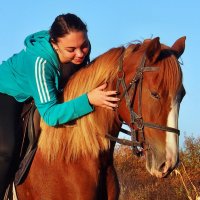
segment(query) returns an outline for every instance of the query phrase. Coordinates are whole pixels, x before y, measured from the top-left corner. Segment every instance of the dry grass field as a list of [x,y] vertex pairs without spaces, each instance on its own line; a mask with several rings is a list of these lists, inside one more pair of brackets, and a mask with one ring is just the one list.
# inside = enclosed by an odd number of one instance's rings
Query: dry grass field
[[179,168],[172,173],[167,178],[161,179],[156,178],[151,176],[147,171],[145,167],[145,162],[144,158],[138,158],[133,155],[131,150],[129,147],[119,146],[116,147],[115,155],[115,165],[120,183],[121,192],[120,195],[120,200],[188,200],[195,200],[200,199],[200,138],[187,137],[185,140],[184,147],[180,151],[181,162]]

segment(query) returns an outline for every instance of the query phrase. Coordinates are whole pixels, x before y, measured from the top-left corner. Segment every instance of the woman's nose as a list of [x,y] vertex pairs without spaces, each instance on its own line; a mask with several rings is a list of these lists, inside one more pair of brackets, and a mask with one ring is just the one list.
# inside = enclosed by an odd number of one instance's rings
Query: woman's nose
[[76,54],[79,58],[80,57],[84,56],[84,54],[82,50],[81,49],[77,49]]

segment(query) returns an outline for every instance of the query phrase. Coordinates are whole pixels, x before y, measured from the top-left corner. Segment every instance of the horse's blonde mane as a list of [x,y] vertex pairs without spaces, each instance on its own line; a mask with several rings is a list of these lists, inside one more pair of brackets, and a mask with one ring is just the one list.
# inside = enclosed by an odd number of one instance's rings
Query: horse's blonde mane
[[[86,156],[97,157],[100,151],[108,149],[109,145],[109,141],[105,138],[105,134],[109,132],[113,129],[115,114],[115,112],[109,110],[96,107],[94,112],[76,120],[76,124],[71,126],[66,124],[67,125],[56,127],[51,127],[46,124],[42,120],[41,125],[42,130],[39,142],[39,149],[45,158],[49,161],[57,159],[63,159],[67,162],[77,159],[80,156]],[[119,62],[119,58],[122,52],[122,48],[113,48],[107,52],[97,58],[87,66],[80,70],[73,76],[71,78],[64,89],[64,101],[70,100],[90,91],[103,83],[108,82],[107,90],[114,89],[113,81],[116,77]]]

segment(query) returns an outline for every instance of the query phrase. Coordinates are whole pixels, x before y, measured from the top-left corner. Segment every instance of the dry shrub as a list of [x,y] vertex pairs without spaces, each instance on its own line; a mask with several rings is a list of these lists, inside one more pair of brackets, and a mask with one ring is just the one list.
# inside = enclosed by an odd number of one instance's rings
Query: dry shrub
[[[145,159],[142,157],[138,158],[132,154],[131,148],[123,146],[117,146],[115,151],[114,158],[114,162],[117,172],[120,184],[121,193],[120,194],[120,200],[185,200],[189,199],[188,194],[184,186],[180,176],[173,172],[171,175],[163,179],[159,179],[151,176],[147,171],[145,167]],[[180,165],[179,170],[184,180],[189,191],[189,194],[192,200],[196,200],[197,192],[199,195],[200,183],[200,175],[199,171],[200,167],[199,163],[199,149],[200,143],[199,141],[194,143],[195,140],[188,142],[189,138],[186,138],[185,146],[184,150],[181,150],[181,156],[182,162],[185,162],[186,174],[182,165]],[[194,185],[196,189],[196,194],[193,187],[190,182],[191,180]],[[186,158],[189,159],[186,163]],[[198,156],[194,157],[194,155],[198,155]],[[191,162],[192,159],[193,165]]]

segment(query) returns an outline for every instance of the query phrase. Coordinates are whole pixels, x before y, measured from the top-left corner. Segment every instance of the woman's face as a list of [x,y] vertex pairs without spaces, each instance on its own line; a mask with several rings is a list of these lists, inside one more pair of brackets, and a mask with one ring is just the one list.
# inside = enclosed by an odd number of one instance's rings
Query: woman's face
[[87,35],[87,33],[80,31],[73,31],[63,37],[59,38],[58,39],[57,43],[53,42],[51,42],[51,43],[56,51],[58,55],[60,62],[64,64],[65,63],[71,62],[75,64],[81,64],[84,60],[85,57],[88,53],[90,47]]

